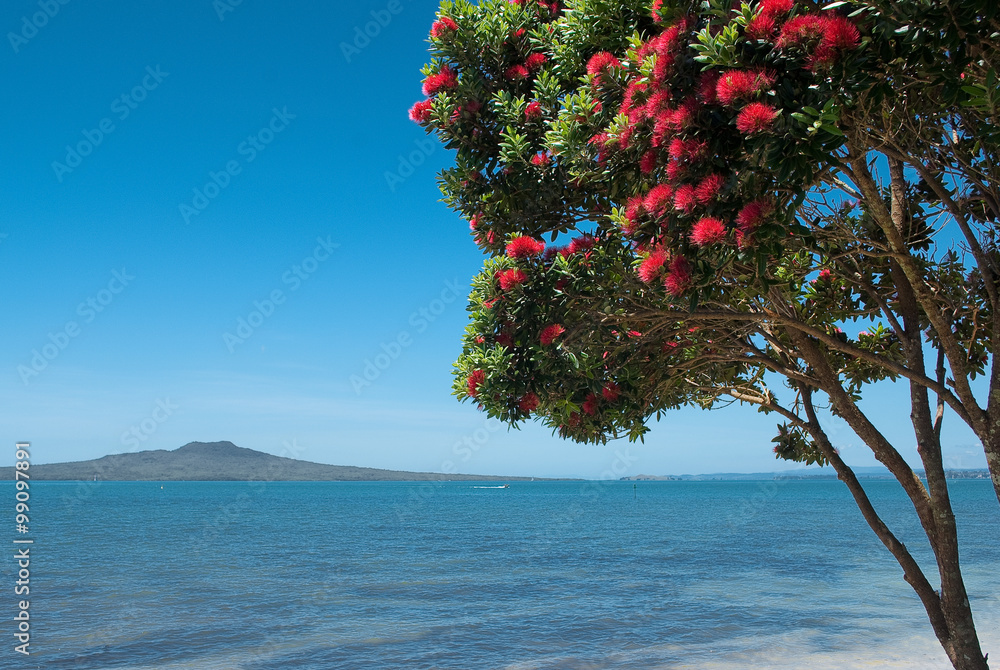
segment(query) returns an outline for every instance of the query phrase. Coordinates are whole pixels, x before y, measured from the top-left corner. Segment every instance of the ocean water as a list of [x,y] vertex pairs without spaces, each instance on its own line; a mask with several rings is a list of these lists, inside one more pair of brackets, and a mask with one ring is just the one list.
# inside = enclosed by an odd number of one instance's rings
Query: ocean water
[[[5,648],[0,649],[0,668],[172,670],[422,668],[564,669],[947,668],[919,602],[902,579],[901,571],[867,528],[842,484],[835,481],[766,482],[516,482],[504,489],[478,483],[115,483],[33,483],[31,490],[31,657],[13,653],[15,565],[8,550],[0,568]],[[953,481],[951,485],[963,543],[963,557],[970,594],[985,649],[1000,659],[1000,509],[988,481]],[[872,480],[865,487],[900,538],[929,566],[928,551],[897,484]],[[4,481],[0,493],[13,509],[14,485]]]

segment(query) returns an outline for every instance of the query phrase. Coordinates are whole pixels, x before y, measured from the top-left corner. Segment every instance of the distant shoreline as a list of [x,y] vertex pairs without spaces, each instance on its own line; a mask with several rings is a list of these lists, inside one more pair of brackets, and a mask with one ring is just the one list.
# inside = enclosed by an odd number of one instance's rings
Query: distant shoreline
[[[493,482],[530,481],[532,477],[466,474],[455,472],[412,472],[350,466],[327,465],[278,456],[240,447],[228,441],[208,443],[193,442],[171,451],[157,450],[111,455],[88,461],[30,465],[31,481],[70,481],[81,482],[110,481],[130,482],[203,481],[238,482],[287,481],[485,481]],[[0,468],[0,479],[13,480],[15,470],[13,466]]]
[[[834,473],[817,470],[812,472],[789,471],[766,473],[727,473],[688,475],[668,475],[664,476],[640,475],[622,477],[620,481],[646,482],[659,481],[761,481],[788,480],[800,481],[817,480],[837,480],[838,476]],[[946,470],[945,475],[948,480],[990,480],[990,472],[985,469],[969,469],[967,470]],[[887,470],[876,468],[855,468],[855,474],[861,480],[890,480],[895,481],[895,477]],[[913,470],[919,477],[924,478],[926,473],[921,469]]]

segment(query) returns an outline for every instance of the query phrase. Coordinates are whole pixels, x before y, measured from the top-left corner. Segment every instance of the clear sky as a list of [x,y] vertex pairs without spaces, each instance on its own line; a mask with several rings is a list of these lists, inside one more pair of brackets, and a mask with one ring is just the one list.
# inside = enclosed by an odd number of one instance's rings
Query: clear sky
[[[0,464],[12,465],[15,440],[32,441],[34,463],[83,460],[140,449],[174,449],[190,441],[230,440],[243,447],[325,463],[440,472],[449,460],[462,472],[522,475],[600,477],[613,468],[631,474],[761,471],[791,467],[774,460],[770,447],[776,420],[736,407],[712,413],[689,410],[673,413],[640,444],[579,445],[558,440],[539,425],[508,432],[450,395],[452,363],[459,353],[469,281],[483,261],[464,223],[441,203],[434,177],[451,156],[406,117],[417,98],[436,2],[425,0],[281,3],[270,0],[184,0],[157,3],[9,0],[0,13],[0,66],[4,83],[3,210],[0,216],[0,431],[6,444]],[[870,407],[901,448],[911,444],[904,390],[889,388]],[[945,439],[951,466],[979,467],[983,459],[970,433],[956,430]],[[831,430],[849,463],[874,464],[845,426]]]

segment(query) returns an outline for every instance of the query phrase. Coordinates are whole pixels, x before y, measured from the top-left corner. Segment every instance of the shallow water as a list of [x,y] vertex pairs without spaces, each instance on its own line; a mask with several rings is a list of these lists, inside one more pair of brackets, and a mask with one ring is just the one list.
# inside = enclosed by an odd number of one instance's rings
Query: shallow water
[[[509,489],[484,489],[473,483],[35,483],[32,488],[31,657],[0,653],[0,667],[106,669],[437,668],[586,669],[609,668],[949,668],[901,571],[865,525],[842,484],[833,480],[769,482],[641,482],[514,482]],[[986,650],[1000,658],[1000,509],[988,481],[952,481],[969,589]],[[929,553],[897,484],[873,480],[865,486],[891,526],[926,567]],[[4,608],[13,614],[13,560],[0,565]],[[0,495],[13,500],[13,486],[5,482]]]

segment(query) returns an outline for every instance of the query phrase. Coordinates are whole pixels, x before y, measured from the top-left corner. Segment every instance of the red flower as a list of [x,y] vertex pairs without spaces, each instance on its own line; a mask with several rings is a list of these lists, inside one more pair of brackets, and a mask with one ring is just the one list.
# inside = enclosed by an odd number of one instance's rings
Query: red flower
[[819,272],[818,279],[821,280],[829,280],[833,277],[831,272],[827,267]]
[[717,83],[716,92],[718,99],[723,105],[732,105],[738,101],[752,97],[763,91],[767,90],[774,83],[775,77],[770,73],[759,70],[732,70],[722,74]]
[[748,230],[753,230],[766,220],[768,216],[772,213],[774,206],[771,201],[764,199],[759,199],[750,203],[741,209],[737,217],[737,222],[741,228]]
[[682,177],[683,177],[687,170],[687,165],[680,161],[672,160],[668,162],[666,171],[668,179],[671,181],[676,181]]
[[547,61],[547,57],[541,53],[532,53],[526,58],[525,65],[530,71],[534,71],[538,69]]
[[626,226],[623,226],[623,231],[628,235],[634,234],[638,227],[639,218],[646,213],[644,206],[644,199],[642,195],[636,195],[629,199],[626,205],[625,212]]
[[525,115],[526,119],[530,120],[539,119],[542,115],[541,104],[537,101],[531,101],[527,106],[525,110]]
[[581,406],[584,413],[591,416],[596,414],[598,406],[598,397],[593,393],[589,393],[586,397]]
[[527,78],[530,74],[528,68],[522,64],[515,65],[507,69],[504,74],[505,78],[512,81]]
[[676,61],[680,51],[681,43],[680,36],[687,28],[686,22],[682,21],[672,26],[650,41],[648,45],[657,56],[653,71],[653,80],[661,85],[673,74]]
[[606,51],[597,53],[590,58],[587,65],[587,72],[592,75],[596,75],[602,73],[610,67],[620,68],[622,63],[611,53]]
[[686,258],[678,255],[672,261],[669,273],[665,279],[664,284],[667,291],[674,296],[680,296],[691,286],[691,270],[690,265]]
[[706,104],[714,104],[718,101],[716,90],[719,78],[718,71],[713,69],[704,72],[699,75],[697,86],[697,95],[699,100]]
[[474,398],[477,397],[478,391],[478,387],[485,382],[486,377],[484,371],[480,369],[476,369],[467,377],[467,392],[469,396]]
[[646,210],[657,217],[663,216],[670,206],[673,195],[673,188],[667,184],[659,184],[649,191],[646,195],[643,201],[643,205]]
[[759,102],[754,102],[749,104],[741,111],[737,117],[736,122],[737,129],[741,132],[747,134],[757,133],[766,131],[770,129],[778,115],[778,111],[768,104]]
[[679,108],[674,111],[671,120],[672,127],[679,131],[687,129],[693,122],[699,110],[699,105],[697,100],[693,97],[688,97]]
[[417,102],[409,109],[409,118],[413,121],[421,124],[428,123],[431,117],[433,100],[428,99],[426,100]]
[[636,128],[634,125],[629,125],[622,129],[617,136],[620,147],[624,149],[629,147],[631,138]]
[[677,188],[674,197],[674,208],[678,211],[689,213],[694,210],[697,205],[697,200],[694,186],[688,184],[684,184]]
[[602,395],[607,402],[615,402],[618,398],[620,393],[618,385],[613,382],[609,382],[602,388]]
[[816,44],[815,49],[809,59],[809,69],[818,64],[830,64],[838,58],[841,51],[856,47],[860,41],[860,35],[856,26],[849,20],[839,15],[823,15],[813,14],[795,17],[785,24],[775,44],[780,47],[794,46],[805,49],[811,44]]
[[568,254],[573,254],[580,251],[587,251],[593,248],[595,242],[593,237],[589,235],[583,235],[573,239],[568,246],[567,249]]
[[793,0],[762,0],[759,6],[760,13],[776,17],[786,14],[793,8],[794,4]]
[[672,100],[672,96],[669,89],[660,89],[648,98],[644,106],[645,116],[649,117],[653,117],[668,109],[669,104]]
[[827,16],[826,25],[826,32],[823,38],[823,45],[837,49],[847,49],[856,47],[860,41],[860,35],[857,26],[853,24],[850,20],[837,14]]
[[667,253],[661,249],[656,249],[650,253],[639,266],[637,273],[641,281],[648,284],[653,282],[659,274],[661,269],[668,258]]
[[793,0],[764,0],[759,4],[757,17],[746,26],[746,34],[753,39],[770,39],[776,31],[778,19],[793,9]]
[[513,339],[509,332],[502,332],[495,337],[496,344],[509,348],[513,346]]
[[745,32],[748,37],[758,40],[766,40],[773,37],[777,28],[777,21],[775,17],[765,13],[761,13],[746,25]]
[[707,143],[693,139],[683,140],[677,138],[671,141],[668,150],[671,159],[678,161],[685,160],[696,160],[702,157],[707,150]]
[[526,274],[520,268],[513,268],[501,271],[496,275],[501,289],[507,291],[525,282],[527,278]]
[[690,234],[690,238],[693,244],[697,246],[706,246],[720,242],[726,237],[726,229],[725,225],[720,219],[707,217],[701,219],[693,226]]
[[[558,13],[559,9],[559,4],[558,0],[552,0],[546,3],[546,0],[538,0],[539,6],[547,8],[552,14]],[[549,26],[549,30],[551,33],[552,29],[551,23]]]
[[706,205],[714,199],[725,183],[725,178],[721,175],[715,173],[704,178],[698,185],[695,190],[695,196],[699,203]]
[[553,324],[546,327],[541,333],[539,338],[542,345],[551,345],[559,336],[565,332],[565,328],[559,324]]
[[541,151],[532,157],[531,161],[535,166],[542,167],[549,165],[551,162],[551,156],[548,151]]
[[448,17],[443,17],[432,25],[431,33],[432,37],[440,39],[451,35],[459,28],[455,21]]
[[644,174],[649,174],[654,170],[658,163],[658,156],[659,152],[655,149],[651,149],[642,156],[639,162],[640,171]]
[[541,254],[544,250],[545,246],[544,242],[539,241],[526,236],[520,236],[512,239],[506,246],[506,252],[509,257],[514,259],[527,258]]
[[642,120],[647,116],[647,102],[643,102],[643,97],[647,89],[647,84],[638,82],[632,82],[626,88],[625,94],[620,108],[620,112],[626,115],[631,123],[637,123]]
[[825,17],[823,38],[810,60],[811,64],[828,64],[833,62],[838,58],[841,51],[857,47],[860,41],[860,35],[856,26],[847,19],[835,14]]
[[816,14],[797,16],[788,21],[783,27],[776,43],[777,47],[797,46],[804,47],[808,42],[821,39],[825,30],[826,17]]
[[423,93],[428,96],[431,96],[442,90],[454,89],[458,83],[457,74],[450,66],[446,65],[437,73],[429,76],[424,80]]
[[539,397],[534,392],[529,392],[520,398],[518,405],[520,410],[528,414],[534,411],[540,403]]

